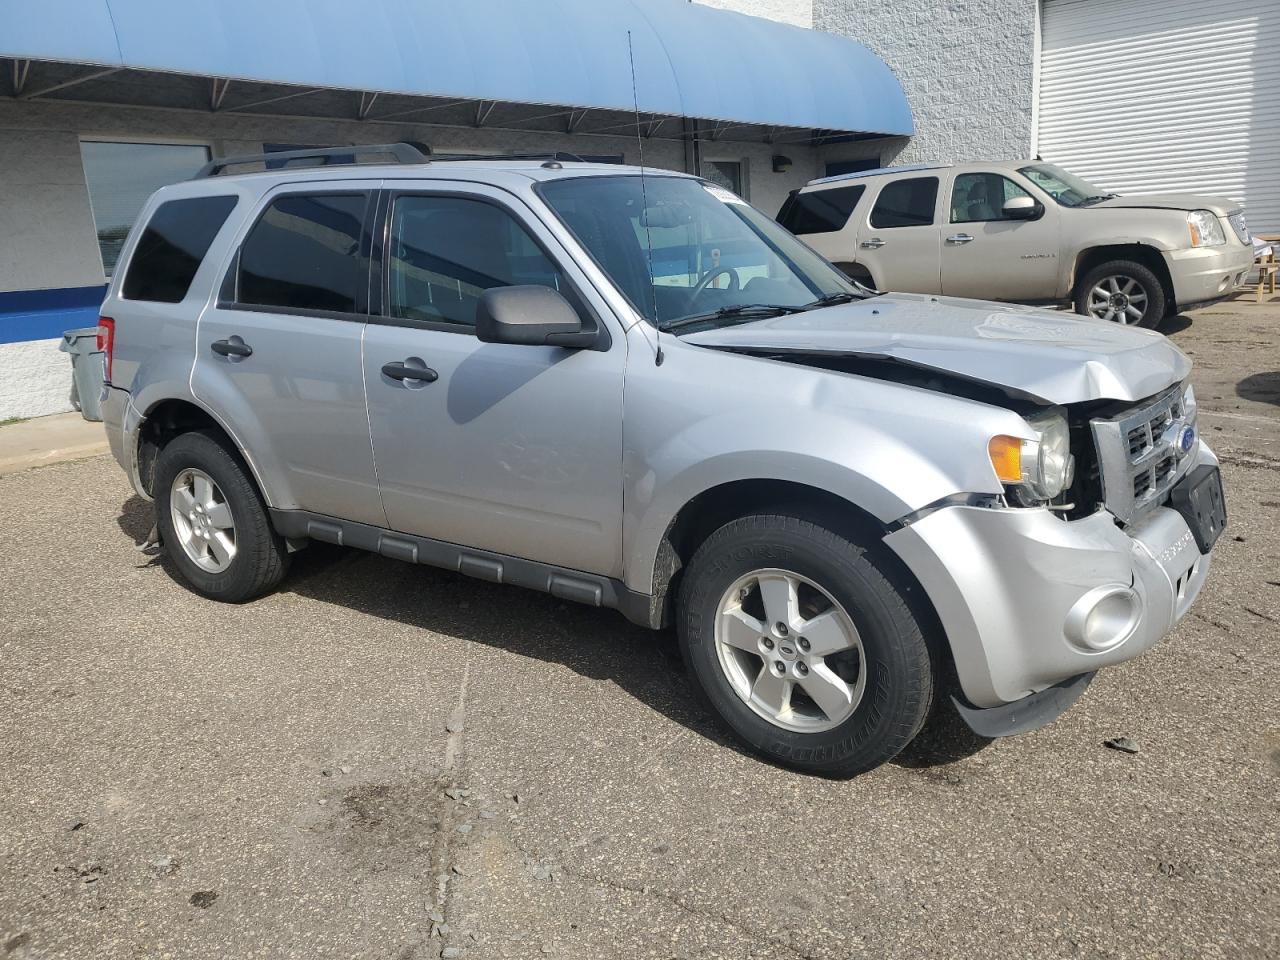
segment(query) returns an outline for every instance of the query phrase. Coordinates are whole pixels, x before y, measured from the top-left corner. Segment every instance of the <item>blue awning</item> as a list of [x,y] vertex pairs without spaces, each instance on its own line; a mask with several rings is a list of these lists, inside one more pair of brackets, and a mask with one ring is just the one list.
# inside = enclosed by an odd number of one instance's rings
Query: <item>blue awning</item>
[[223,0],[199,4],[160,0],[46,0],[0,5],[0,56],[333,89],[628,111],[634,106],[628,32],[634,49],[636,92],[641,112],[722,122],[910,136],[913,121],[902,88],[888,66],[862,45],[849,39],[676,0],[289,0]]

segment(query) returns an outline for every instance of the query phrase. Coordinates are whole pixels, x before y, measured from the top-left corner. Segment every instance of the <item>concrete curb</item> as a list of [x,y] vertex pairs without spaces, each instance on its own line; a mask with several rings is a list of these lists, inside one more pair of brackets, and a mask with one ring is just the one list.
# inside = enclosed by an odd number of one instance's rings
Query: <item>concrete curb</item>
[[0,477],[45,465],[82,459],[108,453],[109,449],[102,423],[84,421],[79,413],[69,413],[32,419],[0,427]]

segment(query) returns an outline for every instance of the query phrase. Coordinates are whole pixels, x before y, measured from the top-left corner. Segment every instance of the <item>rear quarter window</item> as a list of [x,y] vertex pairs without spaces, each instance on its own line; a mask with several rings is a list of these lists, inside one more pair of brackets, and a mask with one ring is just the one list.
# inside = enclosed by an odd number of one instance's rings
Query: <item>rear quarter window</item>
[[779,213],[778,222],[792,233],[798,235],[832,232],[843,229],[866,189],[864,184],[807,192],[798,192],[791,195]]
[[168,201],[159,206],[147,224],[136,246],[126,272],[121,295],[128,300],[177,303],[185,298],[195,275],[211,244],[237,202],[236,196],[209,196]]
[[873,228],[886,228],[929,225],[933,224],[939,182],[937,177],[922,177],[899,180],[889,183],[881,190],[870,216],[870,223]]

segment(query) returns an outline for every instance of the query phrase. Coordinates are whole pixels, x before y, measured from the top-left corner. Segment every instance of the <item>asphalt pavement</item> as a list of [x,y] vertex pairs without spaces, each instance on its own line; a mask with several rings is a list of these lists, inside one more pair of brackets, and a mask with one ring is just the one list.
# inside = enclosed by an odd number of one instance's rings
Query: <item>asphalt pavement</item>
[[[1167,330],[1194,359],[1203,430],[1222,457],[1231,518],[1200,603],[1173,635],[1140,660],[1101,673],[1073,711],[1039,733],[986,745],[939,741],[851,782],[819,780],[769,766],[735,749],[693,697],[671,637],[630,626],[617,614],[324,545],[301,552],[280,592],[243,607],[216,605],[183,589],[163,562],[137,552],[152,519],[106,456],[0,476],[0,957],[53,957],[617,958],[1237,958],[1280,957],[1280,310],[1229,302],[1174,321]],[[1125,736],[1139,752],[1108,750],[1104,740]]]

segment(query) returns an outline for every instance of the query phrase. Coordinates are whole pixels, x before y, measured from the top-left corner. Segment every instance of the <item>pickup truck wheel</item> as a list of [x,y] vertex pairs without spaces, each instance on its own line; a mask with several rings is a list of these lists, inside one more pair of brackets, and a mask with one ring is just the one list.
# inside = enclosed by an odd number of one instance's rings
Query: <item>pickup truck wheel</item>
[[697,551],[681,580],[677,625],[684,659],[701,693],[733,732],[753,750],[778,763],[807,772],[830,776],[851,776],[882,764],[899,753],[920,730],[931,707],[935,675],[921,626],[898,587],[882,572],[875,555],[835,532],[796,516],[754,515],[733,521],[712,534]]
[[1075,300],[1075,312],[1099,319],[1154,329],[1164,317],[1166,308],[1164,289],[1156,275],[1147,267],[1134,261],[1112,261],[1100,265],[1088,272],[1078,285]]
[[183,433],[163,448],[157,461],[154,487],[158,528],[167,551],[184,579],[199,593],[216,600],[235,603],[251,600],[275,587],[283,577],[289,561],[285,543],[273,529],[263,501],[242,463],[217,439],[205,432]]

